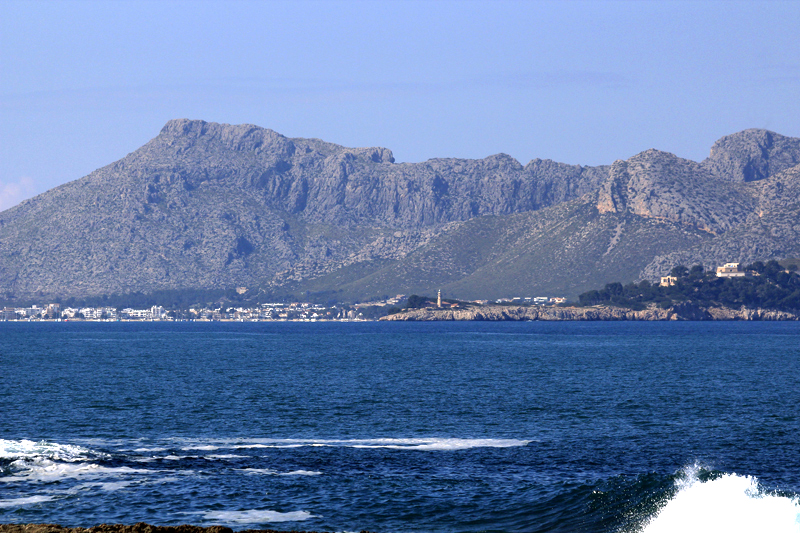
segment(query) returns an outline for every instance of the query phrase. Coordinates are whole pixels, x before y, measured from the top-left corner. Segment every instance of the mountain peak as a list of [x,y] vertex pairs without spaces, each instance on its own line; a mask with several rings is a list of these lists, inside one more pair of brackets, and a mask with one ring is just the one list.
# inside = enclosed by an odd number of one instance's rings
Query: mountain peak
[[203,133],[203,129],[209,124],[205,121],[201,120],[195,120],[184,118],[172,119],[167,122],[160,131],[160,135],[192,135],[190,134],[200,135]]
[[761,180],[800,163],[800,139],[784,136],[768,130],[753,128],[722,137],[712,145],[709,157],[701,163],[705,169],[725,180],[740,182],[745,182]]

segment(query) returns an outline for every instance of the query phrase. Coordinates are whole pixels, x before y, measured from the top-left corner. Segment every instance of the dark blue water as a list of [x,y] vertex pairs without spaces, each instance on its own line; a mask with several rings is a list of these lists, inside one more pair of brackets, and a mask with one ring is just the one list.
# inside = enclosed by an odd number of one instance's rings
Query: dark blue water
[[101,523],[220,524],[232,527],[381,532],[531,531],[600,532],[668,530],[669,512],[690,523],[710,519],[711,530],[734,531],[738,524],[783,520],[763,531],[800,531],[796,495],[800,493],[800,323],[526,323],[233,323],[229,324],[143,323],[0,323],[0,522],[45,522],[84,527]]

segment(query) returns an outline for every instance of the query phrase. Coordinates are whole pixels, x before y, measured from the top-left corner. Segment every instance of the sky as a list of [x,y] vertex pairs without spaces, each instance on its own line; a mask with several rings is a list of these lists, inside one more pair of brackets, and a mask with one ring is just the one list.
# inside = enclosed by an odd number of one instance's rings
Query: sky
[[168,119],[187,118],[234,124],[253,123],[291,137],[314,137],[351,147],[382,146],[392,150],[397,162],[417,162],[436,157],[480,158],[503,152],[525,164],[535,157],[582,165],[608,164],[654,147],[699,162],[718,138],[748,128],[763,128],[800,138],[800,2],[790,1],[453,1],[169,1],[4,1],[0,3],[0,210],[118,160],[156,136]]

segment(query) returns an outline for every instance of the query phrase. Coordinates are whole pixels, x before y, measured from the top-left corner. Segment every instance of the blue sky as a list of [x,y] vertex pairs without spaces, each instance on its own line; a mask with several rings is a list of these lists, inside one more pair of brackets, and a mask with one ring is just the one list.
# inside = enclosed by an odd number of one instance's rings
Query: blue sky
[[229,123],[253,123],[293,137],[315,137],[348,146],[382,146],[392,149],[398,161],[421,161],[434,157],[479,158],[504,151],[524,164],[536,157],[583,165],[607,164],[653,147],[700,161],[717,138],[750,127],[767,128],[789,136],[800,136],[800,2],[510,1],[298,1],[20,2],[5,0],[0,4],[0,209],[8,208],[25,198],[83,176],[128,154],[156,135],[167,119],[184,117]]

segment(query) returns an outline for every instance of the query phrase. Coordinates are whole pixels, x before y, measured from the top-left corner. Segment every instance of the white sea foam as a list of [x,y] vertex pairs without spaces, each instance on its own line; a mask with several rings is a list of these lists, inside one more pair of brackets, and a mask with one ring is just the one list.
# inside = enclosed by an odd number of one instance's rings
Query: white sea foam
[[51,443],[45,441],[17,440],[10,440],[0,439],[0,459],[29,459],[44,458],[67,462],[75,462],[91,460],[101,457],[107,457],[107,455],[95,452],[89,449],[80,446]]
[[309,444],[287,444],[283,445],[277,444],[249,444],[245,445],[238,445],[234,446],[234,449],[249,449],[272,448],[298,448],[311,445]]
[[126,488],[137,483],[130,481],[119,481],[115,482],[98,482],[84,483],[74,487],[67,491],[69,493],[74,494],[84,490],[99,489],[107,492],[111,492]]
[[53,500],[54,496],[37,495],[28,497],[14,499],[0,500],[0,508],[6,508],[21,507],[27,505],[45,502]]
[[306,511],[297,511],[284,513],[270,510],[247,510],[243,511],[210,511],[203,513],[206,520],[220,521],[230,523],[264,523],[304,521],[315,516]]
[[182,482],[183,480],[177,477],[162,477],[164,478],[159,478],[151,482],[151,484],[162,484],[178,482]]
[[467,449],[484,447],[489,448],[504,448],[511,447],[526,446],[530,441],[526,440],[506,439],[463,439],[453,438],[451,439],[377,439],[365,442],[353,441],[350,445],[357,448],[378,448],[401,449],[410,449],[434,451],[463,450]]
[[203,456],[204,459],[215,460],[235,459],[244,458],[248,458],[249,456],[230,454],[222,454],[218,455],[211,455]]
[[238,470],[249,475],[269,475],[292,476],[313,476],[322,475],[323,472],[302,470],[298,470],[287,472],[281,472],[270,469],[244,468]]
[[677,492],[645,526],[642,533],[671,533],[679,531],[683,533],[722,531],[729,533],[761,532],[778,533],[798,533],[800,529],[800,503],[797,499],[765,493],[755,477],[725,474],[718,478],[703,482],[698,479],[696,466],[686,469],[684,477],[677,482]]
[[184,451],[214,451],[220,449],[220,446],[210,445],[203,445],[199,446],[192,446],[180,448]]
[[133,482],[129,481],[120,481],[116,482],[112,482],[98,483],[95,485],[104,491],[111,492],[126,488],[134,484]]
[[51,482],[57,480],[115,475],[144,474],[150,474],[157,471],[151,470],[135,469],[128,467],[106,467],[92,463],[63,463],[41,458],[33,459],[19,459],[9,464],[12,475],[0,477],[0,482],[15,482],[19,481],[34,482]]
[[380,439],[317,440],[262,440],[247,444],[240,444],[233,447],[237,449],[261,448],[329,447],[374,448],[420,450],[431,451],[439,451],[462,450],[483,447],[500,448],[525,446],[531,442],[530,440],[509,439],[474,439],[452,438],[384,438]]

